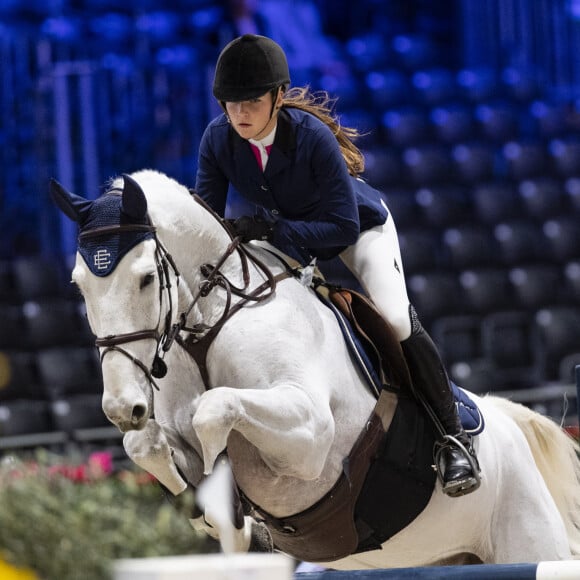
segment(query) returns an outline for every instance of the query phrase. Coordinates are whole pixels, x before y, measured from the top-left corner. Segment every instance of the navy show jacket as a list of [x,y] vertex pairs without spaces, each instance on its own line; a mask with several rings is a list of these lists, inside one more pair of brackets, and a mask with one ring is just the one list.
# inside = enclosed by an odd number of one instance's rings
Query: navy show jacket
[[273,244],[289,255],[305,263],[311,255],[326,259],[333,257],[346,247],[356,243],[360,232],[385,222],[388,214],[379,192],[360,179],[350,176],[335,137],[324,123],[312,115],[295,108],[283,107],[279,113],[276,134],[265,171],[259,167],[248,141],[240,137],[230,125],[225,115],[220,115],[208,125],[201,139],[195,190],[219,215],[224,216],[231,186],[245,201],[255,205],[257,214],[274,223]]

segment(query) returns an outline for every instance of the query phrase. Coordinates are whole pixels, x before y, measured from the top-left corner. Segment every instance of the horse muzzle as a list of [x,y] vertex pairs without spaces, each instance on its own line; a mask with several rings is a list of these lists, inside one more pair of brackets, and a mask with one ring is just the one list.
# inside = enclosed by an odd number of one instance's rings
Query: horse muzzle
[[149,405],[145,402],[134,403],[131,405],[120,405],[113,400],[108,401],[104,398],[103,405],[103,409],[108,419],[123,433],[135,430],[141,430],[145,427],[150,416]]

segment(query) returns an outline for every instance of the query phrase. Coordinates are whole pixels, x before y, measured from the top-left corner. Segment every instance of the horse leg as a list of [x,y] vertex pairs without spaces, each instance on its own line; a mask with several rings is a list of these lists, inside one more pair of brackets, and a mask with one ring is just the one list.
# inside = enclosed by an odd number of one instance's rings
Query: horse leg
[[[150,420],[142,431],[131,431],[125,434],[123,444],[126,452],[133,462],[157,478],[158,481],[174,495],[178,495],[188,489],[188,484],[182,477],[176,465],[176,460],[179,465],[184,465],[184,453],[179,449],[173,450],[170,446],[167,438],[156,421]],[[258,551],[256,536],[263,531],[256,528],[257,524],[250,517],[244,517],[240,524],[233,527],[232,534],[234,552],[244,552],[251,550]],[[189,520],[191,526],[197,531],[203,531],[213,538],[219,540],[219,527],[215,519],[210,511],[203,514],[199,512],[194,513]],[[261,551],[268,551],[266,541]]]
[[[189,520],[194,529],[205,532],[216,540],[229,538],[221,542],[224,551],[244,552],[248,551],[259,552],[273,552],[273,544],[271,536],[265,525],[257,522],[252,518],[244,515],[239,491],[233,477],[227,456],[223,455],[218,459],[218,463],[222,469],[220,477],[212,475],[205,481],[201,485],[197,492],[198,503],[203,507],[203,513],[197,513],[195,517]],[[215,477],[216,481],[211,480]]]
[[534,485],[515,479],[511,485],[511,492],[502,494],[503,498],[492,528],[491,538],[493,554],[493,563],[509,563],[563,560],[571,558],[565,527],[553,501],[549,495],[543,481],[537,481]]
[[298,387],[286,384],[266,389],[236,389],[228,387],[217,387],[206,392],[202,395],[192,421],[193,426],[202,445],[205,474],[211,474],[216,458],[226,447],[228,438],[232,430],[236,430],[258,449],[265,464],[276,474],[292,476],[305,480],[320,476],[334,438],[334,423],[329,404],[320,397],[318,401],[314,400],[314,395]]
[[[272,553],[274,548],[272,538],[265,524],[256,521],[249,516],[244,516],[243,525],[240,529],[233,528],[233,551],[241,553],[250,552],[259,552]],[[211,513],[203,513],[194,518],[189,519],[190,524],[196,531],[205,533],[218,542],[220,538],[220,530]]]
[[571,557],[566,529],[562,518],[541,474],[538,470],[530,449],[522,431],[510,420],[503,423],[503,429],[498,422],[495,426],[490,416],[486,427],[502,434],[501,452],[502,456],[497,476],[497,501],[490,524],[489,535],[493,563],[536,562],[544,560],[556,560],[567,559]]
[[180,475],[173,458],[173,452],[164,433],[156,421],[150,419],[143,430],[128,431],[123,438],[123,446],[130,459],[137,465],[157,478],[159,482],[175,495],[182,493],[187,488],[188,484]]
[[487,396],[485,401],[490,401],[493,405],[510,416],[522,431],[530,447],[533,457],[540,472],[564,522],[567,532],[571,552],[576,558],[580,553],[580,462],[578,458],[579,447],[577,442],[573,439],[557,424],[549,418],[541,415],[524,406],[505,399]]

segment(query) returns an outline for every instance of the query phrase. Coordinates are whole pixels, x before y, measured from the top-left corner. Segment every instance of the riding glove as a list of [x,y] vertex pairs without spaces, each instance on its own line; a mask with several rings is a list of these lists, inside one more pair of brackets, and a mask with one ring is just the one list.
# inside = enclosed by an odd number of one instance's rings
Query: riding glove
[[240,237],[243,243],[249,242],[251,240],[270,240],[272,233],[272,224],[258,216],[243,216],[233,221],[232,227],[236,235]]

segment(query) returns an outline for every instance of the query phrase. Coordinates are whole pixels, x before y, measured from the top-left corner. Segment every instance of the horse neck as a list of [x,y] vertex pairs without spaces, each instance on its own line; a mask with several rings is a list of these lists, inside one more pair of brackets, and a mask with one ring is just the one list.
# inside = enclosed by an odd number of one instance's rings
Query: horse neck
[[[201,267],[207,264],[215,266],[227,252],[231,239],[223,226],[202,207],[193,203],[193,207],[187,207],[185,212],[168,227],[158,226],[159,234],[161,240],[171,255],[188,289],[180,292],[180,307],[188,307],[192,298],[198,294],[200,285],[205,279]],[[207,296],[198,302],[198,307],[194,313],[192,323],[200,322],[211,323],[223,313],[225,298],[216,292],[212,292]],[[243,277],[240,259],[236,252],[228,257],[220,268],[220,272],[234,285],[239,286],[243,285]]]

